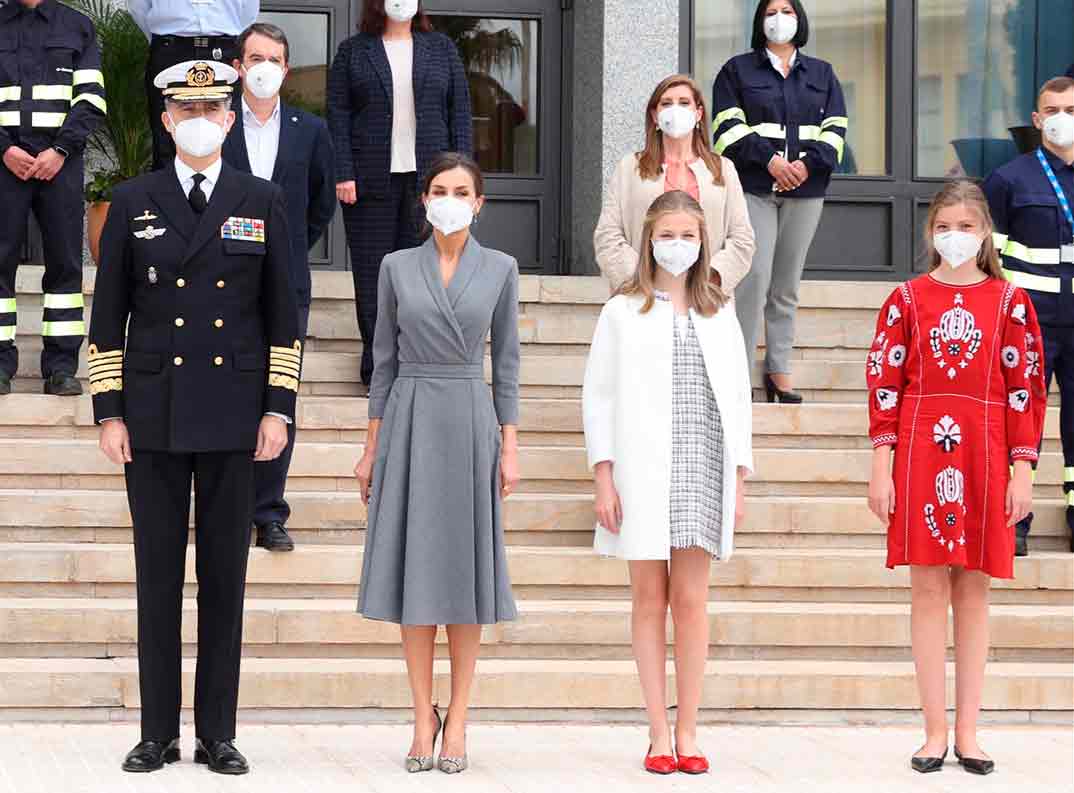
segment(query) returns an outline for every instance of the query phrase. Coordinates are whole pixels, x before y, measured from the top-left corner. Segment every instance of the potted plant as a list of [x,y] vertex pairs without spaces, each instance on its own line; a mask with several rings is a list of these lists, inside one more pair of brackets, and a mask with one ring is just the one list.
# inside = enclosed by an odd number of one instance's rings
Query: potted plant
[[115,5],[112,0],[66,0],[66,4],[87,15],[94,23],[100,47],[107,102],[106,119],[87,141],[87,156],[90,177],[85,194],[87,202],[88,242],[94,261],[98,260],[100,239],[114,186],[145,172],[151,166],[152,140],[148,120],[147,100],[143,83],[148,55],[148,43],[145,36],[125,9]]

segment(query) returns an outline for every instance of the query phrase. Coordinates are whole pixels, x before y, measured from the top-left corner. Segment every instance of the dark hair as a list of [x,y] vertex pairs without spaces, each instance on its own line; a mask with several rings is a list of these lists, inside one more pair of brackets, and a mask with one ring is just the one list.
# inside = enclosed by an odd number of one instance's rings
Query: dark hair
[[479,165],[467,155],[454,152],[447,152],[437,156],[429,166],[425,174],[422,190],[422,195],[428,195],[436,177],[443,173],[457,168],[461,168],[467,171],[473,179],[476,197],[484,197],[484,182],[482,173]]
[[1041,99],[1045,93],[1062,93],[1069,90],[1074,87],[1074,78],[1063,76],[1059,76],[1051,79],[1044,83],[1038,93],[1037,100],[1037,108],[1039,108]]
[[237,43],[237,48],[240,62],[245,59],[245,47],[250,37],[255,34],[265,37],[283,46],[285,64],[289,64],[289,43],[285,33],[281,28],[270,23],[262,23],[258,22],[252,24],[241,33]]
[[[384,33],[387,23],[387,15],[385,9],[385,0],[364,0],[359,29],[362,33],[375,36],[380,36]],[[418,1],[418,10],[412,21],[412,29],[423,32],[431,32],[434,28],[424,9],[422,0]]]
[[[768,6],[771,0],[759,0],[753,21],[751,47],[755,50],[762,51],[767,48],[768,41],[764,31],[764,24]],[[809,38],[809,26],[808,17],[801,0],[786,0],[792,7],[798,19],[798,25],[797,32],[791,43],[797,48],[801,49],[807,45]]]

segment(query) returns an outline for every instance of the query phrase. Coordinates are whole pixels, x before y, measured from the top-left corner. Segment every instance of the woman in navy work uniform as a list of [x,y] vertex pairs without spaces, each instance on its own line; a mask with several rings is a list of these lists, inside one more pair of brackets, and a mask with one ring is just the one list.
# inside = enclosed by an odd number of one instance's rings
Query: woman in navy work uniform
[[766,345],[764,385],[769,401],[799,403],[803,398],[791,390],[790,363],[800,280],[809,248],[818,225],[832,173],[842,159],[848,122],[842,89],[830,63],[801,54],[809,38],[808,20],[800,0],[760,0],[753,20],[752,51],[734,57],[725,64],[716,79],[713,94],[715,151],[733,161],[743,183],[757,247],[751,270],[735,291],[736,308],[751,361],[764,322]]
[[419,0],[365,0],[359,34],[341,43],[329,76],[328,120],[335,147],[337,195],[342,207],[350,250],[359,330],[363,344],[360,380],[368,387],[373,373],[372,351],[377,309],[377,287],[381,261],[388,253],[417,246],[424,217],[418,194],[427,166],[441,152],[472,154],[472,116],[467,78],[453,41],[433,30]]

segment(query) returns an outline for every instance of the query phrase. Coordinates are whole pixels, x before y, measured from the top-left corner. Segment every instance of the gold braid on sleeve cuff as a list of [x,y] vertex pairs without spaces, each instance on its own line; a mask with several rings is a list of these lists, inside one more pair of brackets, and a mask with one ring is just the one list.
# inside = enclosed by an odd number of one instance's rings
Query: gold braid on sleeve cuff
[[299,384],[301,365],[301,341],[296,340],[292,348],[271,346],[269,353],[269,377],[268,382],[270,386],[280,387],[297,393]]
[[123,349],[101,352],[95,344],[91,344],[88,349],[88,364],[91,394],[95,395],[113,391],[123,391],[123,363],[124,353]]

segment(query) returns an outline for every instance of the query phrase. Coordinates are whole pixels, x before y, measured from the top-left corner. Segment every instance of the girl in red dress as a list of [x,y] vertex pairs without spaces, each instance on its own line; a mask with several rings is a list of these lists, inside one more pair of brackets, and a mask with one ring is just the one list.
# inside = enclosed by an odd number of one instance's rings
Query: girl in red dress
[[926,742],[910,765],[920,772],[940,771],[947,751],[945,646],[948,604],[953,608],[956,681],[955,753],[966,770],[987,774],[995,767],[978,746],[976,732],[988,646],[988,596],[990,577],[1013,578],[1014,524],[1029,512],[1032,495],[1032,464],[1036,459],[1046,406],[1041,336],[1032,302],[1023,291],[1005,281],[992,239],[992,222],[984,195],[974,183],[957,182],[946,185],[932,202],[927,223],[929,273],[899,286],[882,307],[867,364],[870,430],[875,452],[869,489],[869,508],[888,525],[887,566],[910,565],[912,649],[925,722]]

